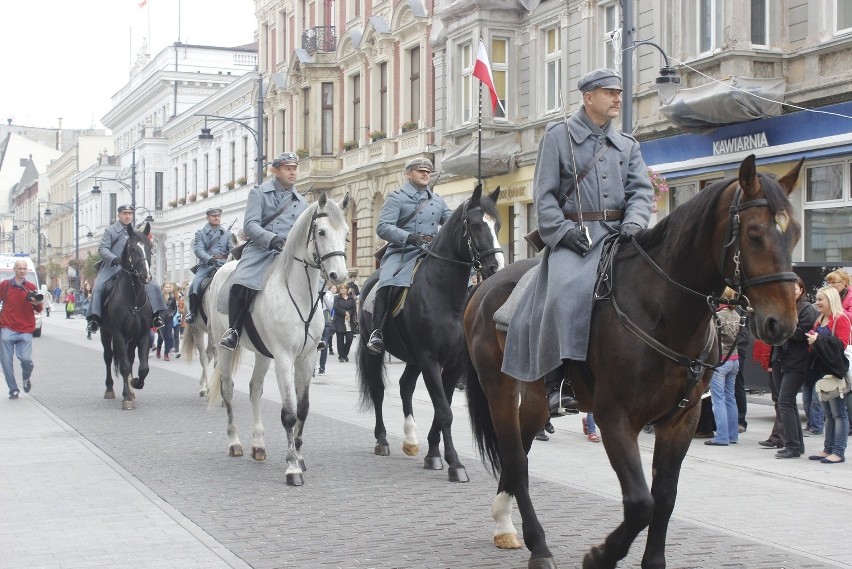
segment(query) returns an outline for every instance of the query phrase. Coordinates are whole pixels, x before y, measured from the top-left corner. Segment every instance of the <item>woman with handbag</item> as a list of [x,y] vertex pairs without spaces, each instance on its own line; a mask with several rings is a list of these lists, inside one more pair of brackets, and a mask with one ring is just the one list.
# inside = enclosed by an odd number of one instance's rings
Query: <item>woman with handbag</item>
[[69,289],[64,299],[65,305],[66,319],[70,319],[73,314],[75,310],[75,297],[73,289]]
[[332,328],[337,336],[338,362],[349,362],[348,356],[353,339],[353,328],[352,324],[356,318],[356,301],[348,295],[348,288],[346,285],[340,285],[338,289],[339,293],[335,299],[333,305],[334,318]]
[[808,457],[811,460],[818,460],[823,463],[834,464],[844,462],[849,426],[845,397],[851,397],[846,376],[849,367],[849,363],[844,354],[852,338],[852,324],[843,311],[840,296],[833,286],[825,286],[817,292],[815,305],[819,315],[812,330],[807,334],[807,340],[814,355],[813,367],[821,378],[817,384],[817,391],[820,397],[825,415],[825,439],[823,452]]

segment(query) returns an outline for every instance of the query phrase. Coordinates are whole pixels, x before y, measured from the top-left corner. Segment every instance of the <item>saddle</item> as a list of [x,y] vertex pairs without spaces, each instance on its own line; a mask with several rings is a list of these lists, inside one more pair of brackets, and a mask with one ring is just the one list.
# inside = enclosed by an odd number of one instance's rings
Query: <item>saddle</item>
[[[391,317],[395,318],[401,313],[404,308],[410,288],[411,287],[391,287],[394,289],[389,296],[388,300],[388,304],[391,308]],[[375,302],[375,296],[378,289],[374,286],[367,295],[362,304],[362,310],[372,315]],[[412,274],[412,282],[422,262],[425,257],[421,257],[416,262]]]

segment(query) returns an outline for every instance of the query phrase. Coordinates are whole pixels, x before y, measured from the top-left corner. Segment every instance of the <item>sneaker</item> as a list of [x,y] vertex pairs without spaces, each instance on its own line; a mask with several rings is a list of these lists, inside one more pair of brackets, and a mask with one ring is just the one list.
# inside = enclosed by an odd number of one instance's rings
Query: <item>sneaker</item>
[[169,355],[167,354],[165,354],[163,358],[164,361],[171,361]]
[[29,393],[31,389],[31,383],[30,379],[24,379],[23,382],[23,388],[25,393]]
[[324,368],[320,368],[318,372],[319,375],[323,375],[325,374],[325,370]]
[[220,346],[224,348],[232,351],[236,349],[239,340],[239,336],[236,330],[232,328],[229,328],[222,337],[220,341]]
[[824,432],[820,430],[806,429],[804,430],[803,431],[803,435],[806,436],[822,436]]
[[746,431],[746,427],[742,425],[739,425],[738,428],[738,433],[745,433]]
[[758,444],[765,448],[783,448],[783,444],[781,441],[777,441],[770,439],[759,441]]
[[19,393],[17,390],[10,393],[9,398],[10,399],[18,399],[19,397]]

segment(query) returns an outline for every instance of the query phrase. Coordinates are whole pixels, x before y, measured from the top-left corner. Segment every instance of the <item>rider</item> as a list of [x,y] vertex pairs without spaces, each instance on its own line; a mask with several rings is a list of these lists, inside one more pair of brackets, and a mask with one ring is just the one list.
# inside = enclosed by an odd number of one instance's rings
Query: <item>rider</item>
[[207,223],[196,232],[194,239],[194,252],[199,261],[195,276],[189,288],[189,307],[185,319],[188,324],[193,324],[198,306],[200,289],[201,285],[206,278],[210,276],[225,263],[230,249],[230,232],[220,227],[222,208],[211,208],[206,211]]
[[236,349],[246,314],[257,292],[262,286],[267,272],[275,256],[282,251],[288,235],[298,217],[307,207],[306,199],[296,191],[295,184],[297,176],[298,158],[294,152],[284,152],[272,161],[271,167],[274,177],[251,190],[247,199],[244,228],[248,241],[232,276],[228,307],[229,327],[219,342],[222,347],[231,350]]
[[[620,74],[610,69],[597,69],[582,76],[577,85],[582,94],[583,106],[566,120],[548,125],[539,145],[534,182],[534,198],[541,237],[546,244],[539,271],[521,297],[507,334],[502,371],[520,380],[533,381],[544,377],[551,415],[558,416],[561,408],[576,413],[577,404],[566,381],[566,392],[560,389],[565,373],[563,364],[569,360],[586,361],[593,304],[593,290],[605,237],[616,232],[626,241],[649,224],[653,199],[653,189],[637,142],[632,136],[618,132],[612,121],[620,115],[622,86]],[[575,179],[583,176],[577,193]]]
[[405,164],[406,183],[398,190],[388,195],[380,213],[376,230],[378,236],[390,243],[381,261],[379,279],[375,286],[376,292],[373,313],[373,329],[366,347],[371,353],[378,354],[384,350],[382,331],[387,314],[391,287],[410,287],[415,262],[424,248],[432,241],[440,226],[446,222],[452,212],[444,200],[428,187],[430,176],[434,170],[431,160],[416,157]]
[[[102,296],[107,282],[115,278],[121,270],[121,257],[129,237],[128,232],[133,220],[134,210],[130,205],[122,205],[117,208],[118,220],[112,225],[106,228],[100,240],[98,251],[101,258],[101,265],[97,275],[87,313],[87,329],[89,333],[98,331],[100,324],[102,305]],[[164,316],[167,309],[160,289],[155,282],[148,282],[145,289],[154,314],[153,325],[158,329],[164,326]]]

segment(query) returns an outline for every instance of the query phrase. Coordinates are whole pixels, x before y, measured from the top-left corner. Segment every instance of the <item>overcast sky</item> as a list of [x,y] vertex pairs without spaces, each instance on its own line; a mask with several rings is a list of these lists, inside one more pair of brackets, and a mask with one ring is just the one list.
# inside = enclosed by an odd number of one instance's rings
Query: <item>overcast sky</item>
[[[255,0],[148,0],[145,7],[139,8],[140,0],[5,0],[0,3],[0,122],[12,118],[14,124],[49,128],[58,126],[60,116],[64,128],[103,128],[100,119],[111,109],[111,96],[127,83],[130,69],[143,42],[143,37],[148,37],[148,51],[153,56],[179,38],[184,43],[230,47],[253,42],[257,24],[254,12]],[[180,29],[177,23],[180,4]]]

